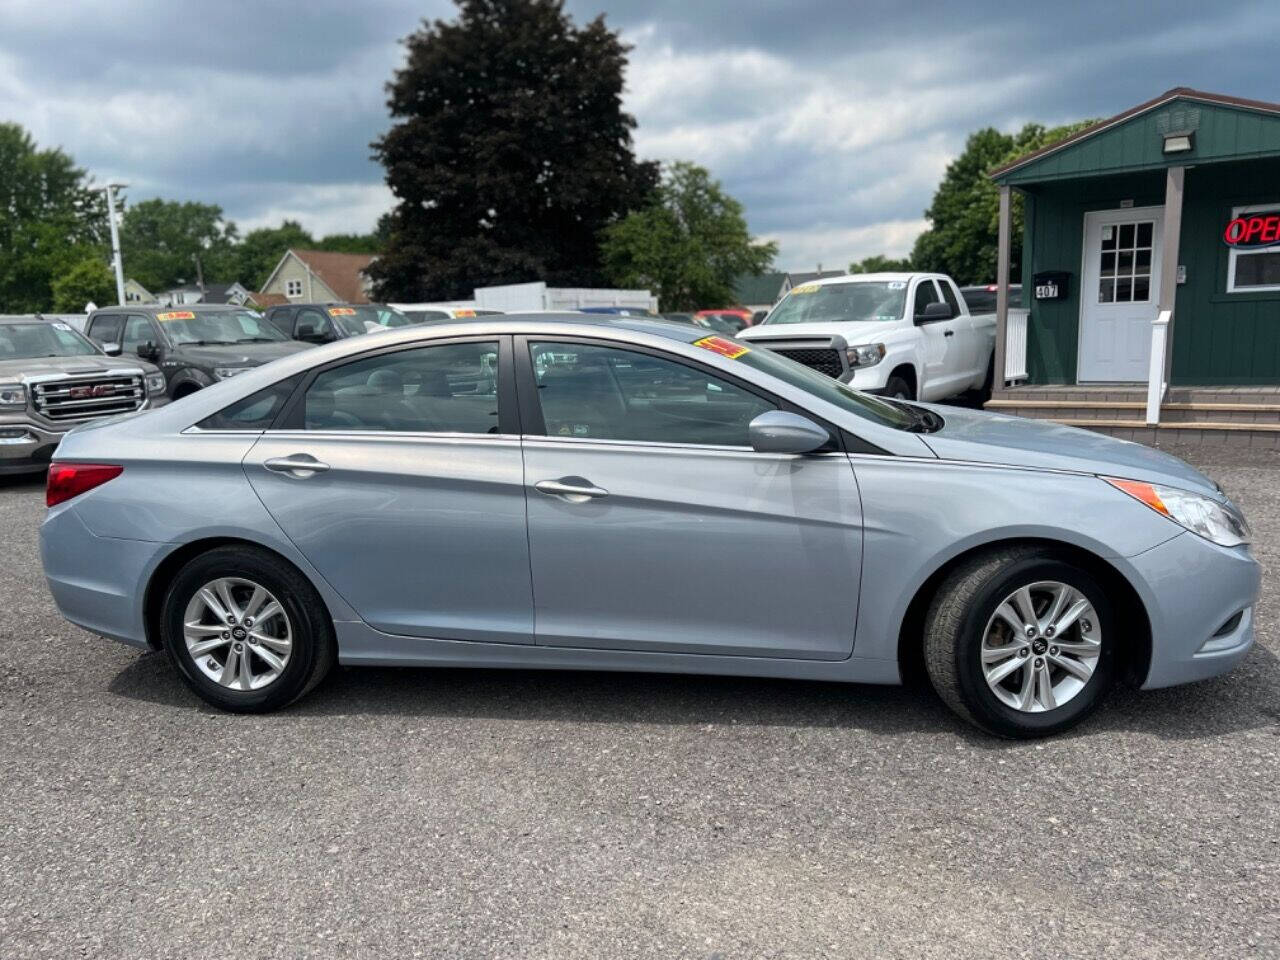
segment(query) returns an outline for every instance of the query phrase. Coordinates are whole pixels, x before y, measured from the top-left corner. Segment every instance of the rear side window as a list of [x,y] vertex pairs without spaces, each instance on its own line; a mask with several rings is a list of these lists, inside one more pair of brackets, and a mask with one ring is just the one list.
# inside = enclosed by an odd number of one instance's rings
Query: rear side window
[[316,430],[490,434],[499,432],[497,390],[498,344],[495,340],[437,345],[386,353],[348,363],[319,373],[306,392],[304,407],[305,429]]
[[291,311],[286,308],[278,308],[268,312],[266,316],[268,320],[276,328],[287,336],[291,336]]
[[274,384],[236,402],[195,425],[201,430],[255,431],[268,429],[300,382],[302,376],[295,376]]
[[94,317],[89,327],[88,334],[91,339],[100,344],[114,344],[120,342],[120,335],[124,320],[124,316],[116,315]]

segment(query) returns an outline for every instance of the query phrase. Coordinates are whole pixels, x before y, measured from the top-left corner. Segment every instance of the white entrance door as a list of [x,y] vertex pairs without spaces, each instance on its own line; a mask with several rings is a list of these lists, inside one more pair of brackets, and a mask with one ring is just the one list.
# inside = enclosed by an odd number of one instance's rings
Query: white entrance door
[[1145,382],[1148,374],[1152,321],[1157,317],[1163,206],[1089,212],[1084,217],[1084,256],[1081,291],[1078,380],[1082,382]]

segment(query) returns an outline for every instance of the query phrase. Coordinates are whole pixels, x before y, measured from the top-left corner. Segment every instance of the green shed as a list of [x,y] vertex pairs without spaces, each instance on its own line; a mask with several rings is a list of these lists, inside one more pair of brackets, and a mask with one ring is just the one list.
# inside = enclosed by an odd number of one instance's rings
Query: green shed
[[[1045,386],[1111,385],[1142,390],[1148,424],[1157,424],[1170,387],[1280,386],[1280,105],[1178,87],[991,173],[1001,192],[1000,290],[1007,288],[1011,196],[1016,190],[1024,205],[1022,298],[1030,313],[1025,336],[1007,337],[1007,293],[1000,296],[998,369],[1025,371],[1027,384]],[[1025,365],[1005,352],[1025,350]]]

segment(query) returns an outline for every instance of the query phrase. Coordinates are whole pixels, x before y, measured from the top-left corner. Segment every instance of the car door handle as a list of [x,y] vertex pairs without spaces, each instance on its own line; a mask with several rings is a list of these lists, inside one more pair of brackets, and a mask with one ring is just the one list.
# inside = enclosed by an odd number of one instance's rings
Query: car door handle
[[307,454],[295,454],[287,457],[267,459],[263,465],[268,470],[290,476],[296,479],[306,479],[318,473],[322,473],[330,469],[329,465],[318,460]]
[[946,330],[943,335],[946,337],[950,337],[954,336],[954,330]]
[[593,485],[588,481],[579,477],[564,477],[557,480],[545,480],[537,482],[534,486],[537,491],[545,495],[558,497],[571,503],[583,503],[596,498],[602,498],[608,496],[608,491]]

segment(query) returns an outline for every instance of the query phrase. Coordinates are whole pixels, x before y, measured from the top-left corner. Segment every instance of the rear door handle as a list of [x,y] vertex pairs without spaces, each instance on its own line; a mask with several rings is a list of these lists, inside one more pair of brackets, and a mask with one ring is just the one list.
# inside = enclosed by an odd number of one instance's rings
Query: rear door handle
[[593,485],[582,477],[564,477],[557,480],[547,480],[539,481],[533,485],[537,491],[545,495],[558,497],[568,502],[577,503],[583,503],[593,499],[607,497],[608,491]]
[[297,479],[306,479],[316,474],[325,472],[330,469],[329,465],[320,461],[305,453],[299,453],[286,457],[268,459],[264,461],[264,467],[271,471],[287,475]]
[[950,337],[954,336],[954,330],[946,330],[943,335],[946,337]]

